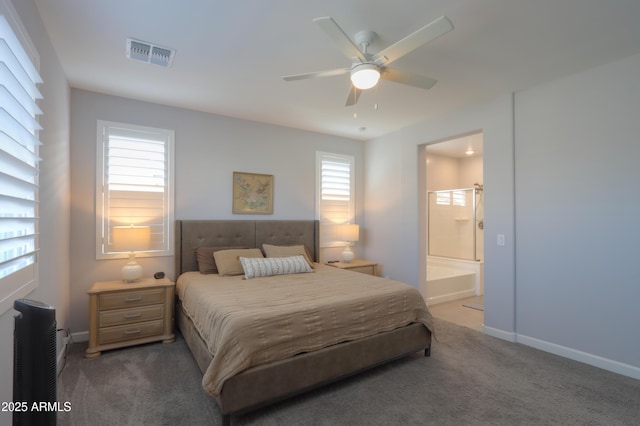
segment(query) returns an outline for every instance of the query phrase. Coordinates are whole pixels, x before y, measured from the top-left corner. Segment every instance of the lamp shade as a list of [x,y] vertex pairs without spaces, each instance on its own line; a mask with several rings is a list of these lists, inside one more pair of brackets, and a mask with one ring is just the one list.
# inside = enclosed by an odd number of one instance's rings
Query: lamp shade
[[374,64],[363,63],[355,66],[351,71],[351,80],[354,86],[360,90],[364,90],[369,89],[375,86],[378,82],[380,77],[380,73],[377,66]]
[[341,254],[344,263],[350,263],[354,258],[354,254],[350,247],[352,243],[359,240],[359,225],[353,224],[343,224],[338,226],[337,235],[340,240],[346,241],[345,249]]
[[340,239],[346,241],[350,242],[354,242],[359,240],[359,225],[353,224],[346,224],[342,225],[341,224],[338,232]]
[[112,246],[114,251],[119,252],[128,252],[148,250],[150,246],[150,242],[151,234],[149,226],[132,226],[116,226],[112,228]]

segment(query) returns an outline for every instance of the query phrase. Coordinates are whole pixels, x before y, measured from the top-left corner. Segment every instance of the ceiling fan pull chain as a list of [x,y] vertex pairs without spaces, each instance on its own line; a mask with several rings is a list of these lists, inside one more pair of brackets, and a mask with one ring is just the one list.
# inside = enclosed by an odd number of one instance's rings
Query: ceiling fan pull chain
[[378,93],[378,85],[376,85],[375,90],[375,100],[376,100],[374,104],[374,111],[378,111],[378,105],[377,101]]
[[357,98],[358,100],[357,94],[357,90],[358,90],[354,85],[354,91],[353,89],[354,97],[354,111],[353,118],[356,119],[357,119],[358,116],[357,111]]

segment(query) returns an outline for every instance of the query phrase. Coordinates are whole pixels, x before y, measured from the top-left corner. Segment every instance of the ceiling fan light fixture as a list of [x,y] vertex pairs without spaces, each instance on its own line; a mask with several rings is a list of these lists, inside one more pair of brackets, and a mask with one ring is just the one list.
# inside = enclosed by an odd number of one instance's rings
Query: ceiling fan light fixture
[[353,84],[357,89],[364,90],[369,89],[375,86],[378,82],[380,77],[380,73],[376,64],[364,63],[363,64],[359,64],[353,67],[351,71],[351,80]]

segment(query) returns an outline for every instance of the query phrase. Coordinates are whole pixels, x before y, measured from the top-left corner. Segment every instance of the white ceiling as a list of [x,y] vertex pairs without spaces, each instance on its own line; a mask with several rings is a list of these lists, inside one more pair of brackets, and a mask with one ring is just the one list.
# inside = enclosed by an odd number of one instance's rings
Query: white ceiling
[[[515,91],[640,52],[640,0],[332,0],[312,1],[290,0],[126,0],[35,0],[52,42],[72,87],[223,115],[364,140],[371,139],[459,107]],[[350,66],[350,62],[311,19],[331,15],[351,37],[365,28],[380,35],[369,51],[375,53],[444,14],[453,22],[455,29],[393,63],[396,68],[430,76],[440,80],[429,92],[383,80],[378,87],[362,94],[356,109],[343,106],[349,85],[348,75],[285,83],[280,76]],[[171,68],[161,68],[125,58],[126,38],[130,37],[176,49],[177,53]]]
[[481,156],[483,155],[483,133],[473,133],[446,140],[433,144],[428,145],[426,149],[429,154],[434,154],[457,158],[465,158]]

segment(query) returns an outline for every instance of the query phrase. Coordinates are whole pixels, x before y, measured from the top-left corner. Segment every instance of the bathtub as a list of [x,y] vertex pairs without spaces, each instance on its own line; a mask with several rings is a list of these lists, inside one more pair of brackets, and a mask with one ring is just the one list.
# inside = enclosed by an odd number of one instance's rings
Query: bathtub
[[469,261],[429,256],[427,260],[427,264],[426,281],[423,293],[428,304],[430,305],[483,294],[483,281],[482,277],[483,267],[483,263]]

